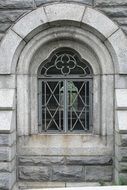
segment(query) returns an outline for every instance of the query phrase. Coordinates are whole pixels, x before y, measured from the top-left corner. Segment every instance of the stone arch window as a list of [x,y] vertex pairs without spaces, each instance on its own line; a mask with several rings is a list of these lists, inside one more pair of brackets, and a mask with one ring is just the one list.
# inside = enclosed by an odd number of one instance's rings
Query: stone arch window
[[82,59],[80,55],[74,50],[70,48],[64,47],[65,48],[60,48],[53,52],[48,59],[41,64],[38,71],[38,84],[39,88],[38,99],[38,105],[39,109],[38,113],[39,117],[39,132],[58,132],[62,133],[73,132],[87,132],[92,130],[92,74],[92,70],[88,62]]

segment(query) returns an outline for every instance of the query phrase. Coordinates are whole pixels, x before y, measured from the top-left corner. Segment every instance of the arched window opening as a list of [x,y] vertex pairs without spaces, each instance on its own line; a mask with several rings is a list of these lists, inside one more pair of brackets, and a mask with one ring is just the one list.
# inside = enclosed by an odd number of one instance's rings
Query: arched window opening
[[39,128],[40,132],[60,132],[64,133],[73,132],[88,132],[92,130],[92,70],[90,66],[87,61],[83,60],[79,54],[74,50],[70,48],[60,48],[52,53],[50,57],[44,62],[40,66],[38,72],[38,82],[39,90],[38,94],[39,98],[38,104],[39,102],[39,109],[38,113],[39,117]]

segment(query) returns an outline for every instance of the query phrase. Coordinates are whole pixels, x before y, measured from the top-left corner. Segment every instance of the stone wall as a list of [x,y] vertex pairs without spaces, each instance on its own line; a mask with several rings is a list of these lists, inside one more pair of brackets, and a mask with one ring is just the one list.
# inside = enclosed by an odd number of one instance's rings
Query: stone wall
[[86,156],[78,157],[70,156],[30,156],[24,157],[26,156],[22,156],[18,157],[18,170],[19,180],[22,180],[31,182],[35,181],[37,182],[41,182],[45,181],[50,182],[80,182],[110,182],[112,181],[112,157],[108,156],[92,156],[94,157]]
[[[15,121],[15,101],[14,88],[13,90],[10,85],[10,89],[8,89],[5,88],[5,86],[3,90],[1,84],[0,87],[0,120],[1,118],[0,126],[1,130],[0,131],[0,189],[10,189],[14,186],[16,179],[16,140]],[[8,93],[8,100],[7,102],[6,96]]]
[[[62,182],[92,182],[96,181],[98,182],[105,181],[109,182],[113,180],[112,169],[112,162],[113,158],[109,156],[83,157],[71,157],[67,156],[59,157],[54,156],[50,157],[42,156],[18,156],[16,165],[16,144],[15,117],[15,93],[14,95],[15,84],[12,83],[13,79],[13,75],[9,76],[6,76],[6,81],[2,74],[0,77],[0,85],[1,91],[0,97],[4,97],[0,101],[0,115],[2,123],[0,123],[1,132],[0,137],[0,189],[12,189],[16,181],[16,167],[18,164],[18,181],[27,181],[31,182],[36,181],[53,182],[57,181]],[[22,16],[27,13],[39,6],[46,3],[56,2],[57,1],[45,0],[0,0],[0,39],[4,36],[6,31]],[[127,34],[127,0],[75,0],[72,2],[82,3],[86,4],[95,8],[96,9],[101,11],[108,16],[117,23],[123,30]],[[116,181],[126,180],[127,175],[126,174],[127,168],[126,170],[127,154],[126,156],[127,148],[126,135],[127,131],[123,129],[123,123],[121,131],[121,126],[118,122],[118,127],[115,132],[116,136],[115,140],[115,175]],[[116,118],[118,114],[122,121],[122,115],[126,114],[127,106],[116,106]],[[13,102],[6,101],[6,97],[7,93]],[[4,95],[6,87],[7,89],[6,95],[5,93]],[[126,129],[126,120],[124,125]],[[125,84],[124,87],[125,89],[126,83],[124,79]],[[61,2],[67,2],[65,1],[58,1]],[[10,77],[12,77],[10,81]]]
[[[127,126],[126,128],[127,122],[127,117],[124,118],[124,114],[126,117],[127,113],[127,89],[122,89],[121,91],[119,90],[116,91],[116,121],[115,138],[115,181],[118,183],[116,184],[127,185]],[[119,121],[118,119],[119,117]]]
[[86,4],[91,6],[98,10],[99,10],[105,14],[110,18],[116,22],[122,29],[125,33],[126,35],[127,33],[127,1],[125,0],[1,0],[0,3],[0,38],[2,38],[5,33],[20,17],[34,9],[46,3],[63,2],[74,2]]

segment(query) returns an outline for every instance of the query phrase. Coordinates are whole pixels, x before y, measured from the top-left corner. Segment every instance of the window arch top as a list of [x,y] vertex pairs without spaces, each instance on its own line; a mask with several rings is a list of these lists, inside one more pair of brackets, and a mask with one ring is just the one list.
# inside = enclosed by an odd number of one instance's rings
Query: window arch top
[[40,76],[47,77],[57,75],[58,77],[58,75],[62,76],[66,76],[71,75],[69,76],[78,75],[84,77],[90,75],[92,75],[92,70],[88,62],[87,61],[82,59],[80,55],[76,51],[71,49],[72,48],[60,48],[53,52],[47,60],[40,66],[38,75]]

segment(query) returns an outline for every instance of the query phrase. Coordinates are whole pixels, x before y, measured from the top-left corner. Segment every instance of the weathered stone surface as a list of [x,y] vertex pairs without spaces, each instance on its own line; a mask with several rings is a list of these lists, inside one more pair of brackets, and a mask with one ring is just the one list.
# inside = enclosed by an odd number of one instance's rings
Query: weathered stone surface
[[30,186],[31,187],[33,188],[30,190],[33,190],[35,187],[36,190],[40,190],[41,187],[41,190],[44,188],[46,188],[48,190],[50,188],[61,188],[65,187],[65,182],[53,182],[49,181],[35,182],[25,181],[25,182],[20,180],[18,183],[20,189],[21,187],[22,190],[27,187],[27,190]]
[[[16,58],[16,52],[19,53],[15,50],[17,50],[22,40],[23,39],[16,34],[16,33],[11,30],[6,34],[6,35],[5,39],[4,37],[0,45],[0,58],[1,56],[0,72],[2,74],[10,74],[11,72],[12,61],[14,57],[14,53]],[[24,46],[25,41],[24,43],[23,41],[22,45]]]
[[4,33],[0,33],[0,42],[4,36]]
[[[43,4],[48,3],[61,2],[72,2],[72,0],[35,0],[37,6],[39,6]],[[73,0],[73,2],[76,2],[85,4],[92,5],[93,1],[92,3],[92,0]]]
[[16,172],[14,171],[11,173],[7,173],[3,172],[5,173],[0,173],[0,189],[3,190],[11,190],[13,186],[16,181]]
[[13,109],[14,109],[15,105],[15,89],[0,89],[0,110],[7,109],[5,110],[10,109],[8,110]]
[[17,19],[22,15],[28,11],[26,10],[8,10],[6,11],[0,11],[0,21],[1,23],[10,22],[10,23],[15,21]]
[[127,17],[113,17],[113,19],[112,17],[113,21],[117,23],[126,35],[127,35]]
[[33,180],[31,181],[49,181],[50,179],[50,172],[48,167],[39,167],[31,166],[27,167],[27,166],[25,167],[21,166],[18,168],[19,178],[20,179],[29,181]]
[[127,147],[123,147],[117,146],[115,148],[115,155],[118,160],[118,161],[127,162]]
[[102,8],[104,7],[99,7],[98,10],[99,10],[107,15],[107,16],[112,17],[126,17],[127,15],[127,8],[125,7],[106,7]]
[[57,167],[53,167],[53,181],[85,181],[85,178],[83,172],[83,168],[80,166],[61,166]]
[[126,34],[124,35],[127,35],[127,25],[125,26],[121,26],[122,31]]
[[112,18],[113,20],[114,21],[119,25],[121,26],[122,25],[127,25],[127,18],[125,17],[116,17]]
[[122,134],[120,135],[121,139],[121,146],[124,147],[122,146],[127,146],[127,134]]
[[105,38],[107,38],[114,32],[118,29],[117,25],[116,25],[107,17],[99,12],[94,10],[91,8],[87,8],[83,17],[82,22],[92,27],[98,31],[98,33],[102,34]]
[[15,89],[15,83],[16,83],[15,79],[15,75],[0,75],[0,89]]
[[60,157],[59,155],[59,157],[49,156],[43,156],[45,157],[39,156],[28,156],[26,157],[20,157],[18,158],[19,164],[20,165],[33,165],[31,166],[36,165],[36,166],[39,165],[50,165],[55,164],[59,165],[60,164],[64,164],[64,157]]
[[14,159],[10,162],[0,162],[0,172],[11,172],[16,169],[16,159]]
[[117,89],[115,90],[116,96],[116,108],[119,109],[127,109],[127,89]]
[[115,133],[115,144],[118,146],[122,147],[126,147],[127,145],[127,134],[120,134],[117,130]]
[[0,145],[9,145],[10,146],[15,143],[16,139],[16,133],[14,132],[15,133],[7,134],[0,134]]
[[18,9],[29,8],[33,8],[33,0],[0,0],[0,8],[5,9]]
[[124,76],[120,75],[116,75],[115,78],[115,88],[118,89],[127,89],[127,77],[125,74]]
[[[127,174],[125,173],[119,173],[118,175],[119,185],[123,185],[127,185]],[[124,187],[127,188],[126,186]]]
[[[79,187],[85,187],[85,190],[86,190],[87,186],[88,187],[100,186],[100,183],[98,182],[67,182],[66,185],[66,187],[77,187],[79,190]],[[82,188],[82,190],[83,190],[83,189]],[[93,190],[93,189],[92,188],[92,190]]]
[[15,146],[11,146],[13,147],[0,147],[0,161],[10,161],[14,159],[16,153],[16,149]]
[[119,172],[121,172],[126,173],[127,171],[127,162],[116,162],[116,165]]
[[36,6],[38,6],[48,3],[60,2],[62,0],[35,0]]
[[95,4],[95,6],[99,6],[103,7],[110,6],[127,6],[127,0],[94,0]]
[[117,120],[116,125],[116,130],[121,133],[127,133],[127,124],[126,126],[127,122],[127,111],[125,110],[119,110],[121,111],[116,111],[116,122]]
[[45,11],[48,18],[49,23],[50,22],[54,21],[67,20],[71,20],[81,22],[84,12],[85,8],[85,6],[82,6],[78,4],[74,4],[70,3],[71,4],[60,3],[62,4],[58,3],[60,4],[56,4],[45,6]]
[[89,157],[91,156],[87,157],[83,156],[85,157],[73,157],[69,156],[71,157],[66,157],[66,163],[70,165],[98,165],[96,164],[104,165],[102,164],[107,165],[112,164],[112,157],[104,156],[97,156]]
[[4,23],[0,23],[0,32],[4,32],[8,29],[9,29],[12,23],[8,22]]
[[112,180],[113,170],[111,166],[86,166],[86,181],[110,181]]
[[0,133],[9,133],[15,130],[15,112],[13,111],[0,111]]
[[[118,69],[119,74],[127,74],[127,64],[125,64],[127,59],[127,39],[123,32],[122,33],[121,29],[118,30],[113,34],[109,37],[107,41],[105,41],[105,45],[107,45],[111,54],[112,54],[114,61],[118,61],[118,65],[119,69],[118,67],[119,71]],[[114,52],[115,50],[115,54],[114,56]],[[117,67],[117,64],[116,65]]]
[[13,30],[22,37],[24,38],[31,32],[36,29],[43,24],[47,22],[47,20],[43,7],[42,7],[40,8],[39,8],[31,12],[25,16],[21,19],[14,25]]

